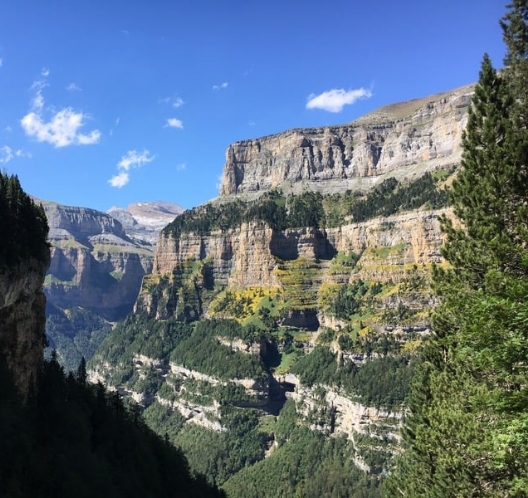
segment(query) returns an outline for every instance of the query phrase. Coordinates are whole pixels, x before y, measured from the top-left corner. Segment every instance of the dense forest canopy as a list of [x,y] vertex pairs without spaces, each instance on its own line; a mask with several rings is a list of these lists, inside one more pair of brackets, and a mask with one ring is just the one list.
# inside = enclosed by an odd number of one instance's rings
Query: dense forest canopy
[[46,240],[48,232],[48,225],[43,207],[34,203],[30,196],[24,192],[16,175],[9,175],[0,171],[0,270],[10,268],[31,258],[47,263],[49,256],[49,247]]

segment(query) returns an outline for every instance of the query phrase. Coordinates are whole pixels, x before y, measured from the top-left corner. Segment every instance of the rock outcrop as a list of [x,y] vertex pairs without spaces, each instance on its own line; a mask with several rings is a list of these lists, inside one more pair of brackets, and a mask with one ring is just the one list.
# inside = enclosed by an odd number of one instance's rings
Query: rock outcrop
[[43,359],[43,351],[45,328],[45,311],[46,299],[42,291],[43,282],[48,263],[31,259],[6,272],[0,272],[0,357],[5,359],[8,367],[12,373],[17,388],[23,393],[28,393],[32,385],[37,379],[37,374]]
[[127,235],[134,241],[143,245],[148,244],[154,247],[157,241],[159,232],[177,216],[183,212],[184,208],[176,204],[162,201],[156,201],[152,202],[142,202],[129,205],[126,209],[118,207],[112,207],[106,213],[119,221],[123,227]]
[[459,163],[461,155],[461,136],[467,121],[467,111],[473,91],[473,84],[456,90],[408,102],[387,106],[346,125],[307,129],[295,129],[262,138],[241,141],[228,146],[220,190],[220,195],[249,194],[287,185],[294,191],[304,187],[330,192],[369,187],[378,179],[388,175],[400,178],[409,178],[437,168]]
[[[207,236],[190,233],[174,237],[170,234],[161,234],[158,243],[153,272],[158,277],[173,274],[175,268],[190,260],[207,261],[215,284],[232,288],[267,287],[283,288],[279,270],[284,261],[303,260],[314,266],[316,273],[310,281],[311,291],[316,295],[320,286],[325,282],[344,284],[358,277],[384,282],[391,280],[396,283],[403,278],[407,269],[414,264],[422,266],[441,262],[440,248],[443,238],[439,223],[439,216],[443,213],[450,214],[449,210],[438,211],[418,210],[383,218],[377,218],[361,223],[350,223],[340,227],[323,230],[310,228],[280,231],[273,230],[261,221],[245,223],[231,230],[213,232]],[[361,268],[361,273],[346,271],[343,276],[331,266],[331,260],[337,253],[358,255],[357,266]],[[143,311],[152,316],[166,317],[165,313],[156,312],[151,292],[144,288],[136,304],[136,311]],[[292,321],[301,323],[303,316]]]
[[143,276],[151,271],[153,256],[152,246],[148,244],[140,244],[129,238],[120,222],[109,215],[89,208],[63,206],[55,203],[45,203],[44,207],[50,228],[49,239],[51,246],[51,262],[45,285],[45,292],[50,303],[61,308],[76,306],[92,311],[109,320],[116,320],[124,317],[131,310],[137,296]]

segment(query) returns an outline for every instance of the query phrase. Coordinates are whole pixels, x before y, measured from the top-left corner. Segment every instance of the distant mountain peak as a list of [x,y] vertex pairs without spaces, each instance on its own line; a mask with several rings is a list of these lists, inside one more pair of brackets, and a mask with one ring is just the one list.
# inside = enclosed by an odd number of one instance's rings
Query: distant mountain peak
[[110,208],[106,213],[120,221],[127,233],[133,238],[146,240],[155,245],[159,231],[172,221],[186,209],[177,204],[165,201],[135,202],[124,208],[115,206]]

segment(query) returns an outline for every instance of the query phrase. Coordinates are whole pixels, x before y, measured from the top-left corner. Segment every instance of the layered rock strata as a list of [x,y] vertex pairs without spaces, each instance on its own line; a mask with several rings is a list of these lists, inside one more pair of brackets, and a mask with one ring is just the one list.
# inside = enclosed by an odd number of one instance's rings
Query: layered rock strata
[[439,215],[447,211],[434,211],[420,210],[384,218],[377,218],[366,222],[349,224],[336,228],[322,230],[306,228],[295,230],[275,231],[262,222],[249,222],[231,230],[214,232],[207,236],[184,234],[178,237],[162,234],[159,240],[154,264],[153,273],[160,275],[170,274],[177,265],[191,259],[211,261],[212,272],[217,283],[234,287],[244,287],[259,286],[280,287],[281,283],[276,273],[279,260],[291,260],[299,258],[310,260],[330,260],[338,253],[357,253],[362,255],[357,265],[364,267],[368,266],[370,254],[365,248],[401,248],[386,257],[386,265],[403,266],[410,264],[425,264],[442,261],[439,249],[443,239],[439,224]]
[[45,291],[50,302],[61,308],[77,306],[93,311],[110,320],[122,319],[131,310],[137,296],[143,276],[151,271],[153,257],[152,246],[136,243],[128,237],[120,222],[105,213],[86,208],[64,206],[47,202],[44,207],[50,228],[49,239],[51,246],[51,262],[46,280]]
[[307,129],[295,129],[262,138],[240,141],[230,145],[227,150],[220,189],[221,196],[253,193],[279,187],[289,187],[294,191],[304,188],[333,192],[372,186],[376,180],[388,175],[399,178],[412,177],[437,168],[459,163],[461,155],[461,137],[467,121],[467,113],[474,87],[470,85],[455,90],[399,104],[387,106],[346,125]]

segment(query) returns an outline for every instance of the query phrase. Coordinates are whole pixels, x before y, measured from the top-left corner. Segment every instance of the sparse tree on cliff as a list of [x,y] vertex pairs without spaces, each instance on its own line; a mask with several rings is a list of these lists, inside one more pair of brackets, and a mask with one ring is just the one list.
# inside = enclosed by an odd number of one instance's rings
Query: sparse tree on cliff
[[404,429],[406,452],[387,484],[387,496],[424,496],[428,497],[475,496],[527,496],[528,484],[528,305],[528,212],[526,199],[528,190],[527,72],[528,37],[526,0],[515,0],[501,23],[508,52],[505,61],[506,68],[499,76],[485,55],[463,139],[464,152],[460,172],[453,186],[451,198],[458,224],[444,218],[443,228],[447,236],[443,254],[450,265],[449,269],[436,269],[434,275],[435,287],[442,303],[433,316],[434,334],[426,350],[424,363],[415,379],[409,405],[410,413]]

